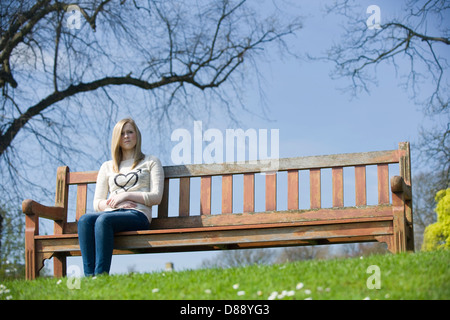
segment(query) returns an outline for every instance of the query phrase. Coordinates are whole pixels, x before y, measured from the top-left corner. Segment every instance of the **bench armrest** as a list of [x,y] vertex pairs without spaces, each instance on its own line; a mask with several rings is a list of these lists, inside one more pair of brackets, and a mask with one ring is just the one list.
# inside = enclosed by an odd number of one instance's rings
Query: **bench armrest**
[[392,192],[397,193],[404,193],[404,195],[406,200],[410,200],[412,199],[412,195],[411,186],[406,184],[404,180],[401,176],[393,176],[391,179],[391,188]]
[[24,214],[29,215],[36,215],[40,217],[56,221],[65,221],[64,207],[46,206],[42,205],[37,202],[30,199],[27,199],[22,202],[22,209]]

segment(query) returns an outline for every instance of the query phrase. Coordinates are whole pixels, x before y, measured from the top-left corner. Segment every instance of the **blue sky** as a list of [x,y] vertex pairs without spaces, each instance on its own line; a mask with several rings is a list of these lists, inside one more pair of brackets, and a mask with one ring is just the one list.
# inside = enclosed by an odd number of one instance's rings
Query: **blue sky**
[[[270,56],[270,63],[262,63],[259,68],[264,78],[263,86],[268,110],[267,116],[270,122],[243,112],[241,121],[244,125],[241,129],[279,129],[280,139],[279,151],[281,157],[289,157],[396,149],[399,142],[405,141],[416,142],[418,138],[418,129],[424,122],[423,113],[400,86],[400,80],[391,66],[379,66],[377,74],[378,85],[371,86],[370,94],[363,93],[352,99],[350,93],[344,93],[338,89],[349,84],[350,79],[330,80],[333,64],[320,61],[298,60],[288,56],[280,60],[275,50]],[[342,32],[343,18],[332,15],[325,16],[320,10],[327,1],[301,1],[298,13],[305,17],[303,21],[304,25],[296,37],[288,38],[290,50],[301,55],[323,55],[333,42],[338,42]],[[126,272],[130,265],[137,271],[150,271],[163,269],[166,262],[173,262],[176,269],[197,268],[203,259],[213,257],[217,252],[202,252],[196,253],[158,254],[123,256],[114,256],[111,270],[112,274]],[[398,14],[398,2],[388,1],[358,1],[362,9],[361,14],[366,17],[365,8],[372,4],[377,4],[381,10],[381,16]],[[246,106],[254,112],[260,112],[261,102],[255,79],[246,91],[244,99]],[[221,123],[222,114],[215,114],[203,129],[217,128],[224,133],[227,126]],[[151,150],[167,165],[171,165],[170,156],[166,151],[156,154],[159,150]],[[81,265],[81,257],[69,258],[69,264]],[[193,122],[189,120],[181,126],[192,132]],[[169,134],[166,138],[169,146],[174,146]],[[415,163],[413,157],[413,170],[422,170]],[[206,116],[197,120],[207,122]]]

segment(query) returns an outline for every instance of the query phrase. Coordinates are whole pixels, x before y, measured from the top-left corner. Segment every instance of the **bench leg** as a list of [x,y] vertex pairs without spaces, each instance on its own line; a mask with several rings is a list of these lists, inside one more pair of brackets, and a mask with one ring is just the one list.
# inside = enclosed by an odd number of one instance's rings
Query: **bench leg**
[[25,253],[25,276],[27,280],[31,280],[35,279],[38,274],[37,275],[36,268],[36,257],[34,247],[26,246]]
[[408,238],[411,236],[407,221],[408,218],[407,215],[411,215],[412,220],[412,211],[409,210],[410,207],[403,192],[392,192],[392,198],[393,230],[393,237],[392,252],[397,253],[406,251],[408,246]]
[[39,253],[35,251],[35,250],[28,247],[27,249],[26,247],[25,264],[25,276],[26,280],[33,280],[40,276],[39,275],[40,270],[44,267],[44,262],[46,259],[50,259],[53,255],[50,253]]
[[66,255],[56,254],[53,256],[54,270],[54,277],[57,278],[63,277],[66,276],[66,262],[67,258]]
[[391,235],[392,236],[386,235],[382,235],[384,236],[377,236],[375,237],[377,241],[381,243],[385,243],[387,245],[387,249],[392,253],[395,253],[394,243],[393,238],[395,238]]
[[31,280],[37,278],[35,277],[39,275],[37,270],[36,259],[35,241],[34,236],[39,233],[38,226],[38,217],[35,215],[26,215],[25,218],[25,276],[27,280]]
[[409,201],[405,201],[405,205],[406,229],[407,235],[406,250],[411,252],[415,252],[414,235],[413,221],[412,210],[412,200],[407,200]]
[[394,252],[397,253],[406,251],[407,238],[407,234],[405,216],[404,207],[393,207],[393,213],[394,217],[393,224],[394,238],[393,236],[394,246]]
[[35,279],[40,276],[39,275],[40,270],[44,267],[44,261],[51,258],[51,253],[43,254],[45,253],[39,253],[37,252],[33,249],[29,247],[26,247],[25,262],[25,276],[26,280],[31,280]]
[[393,214],[394,217],[393,222],[393,235],[387,235],[379,236],[375,237],[377,241],[382,243],[386,243],[388,250],[392,253],[397,253],[409,251],[407,243],[408,239],[408,234],[409,230],[408,230],[403,208],[401,207],[393,207]]
[[393,254],[407,251],[407,231],[405,217],[404,212],[402,207],[394,207],[393,210],[394,219],[393,220],[393,235],[389,235],[379,236],[376,237],[377,241],[386,243],[389,251]]

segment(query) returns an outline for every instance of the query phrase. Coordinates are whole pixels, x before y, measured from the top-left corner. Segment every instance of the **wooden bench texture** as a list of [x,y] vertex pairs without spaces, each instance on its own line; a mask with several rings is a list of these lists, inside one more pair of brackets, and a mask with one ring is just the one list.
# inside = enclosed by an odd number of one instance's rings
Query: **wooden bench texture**
[[[248,163],[202,164],[170,166],[164,167],[165,179],[163,200],[158,207],[157,216],[152,219],[151,230],[116,233],[114,254],[170,252],[182,252],[203,250],[234,249],[346,243],[378,241],[386,243],[392,253],[414,250],[411,184],[410,151],[408,142],[401,142],[396,150],[303,157],[279,159],[279,167],[277,173],[265,174],[265,212],[255,212],[255,174],[260,173],[263,162]],[[54,277],[66,276],[66,257],[80,255],[76,222],[86,212],[88,184],[96,183],[97,172],[71,172],[66,165],[57,169],[55,206],[45,206],[29,199],[23,201],[23,211],[26,216],[25,246],[26,278],[33,279],[38,276],[45,259],[54,258]],[[377,166],[378,205],[367,205],[366,166]],[[355,206],[344,207],[344,167],[354,167]],[[332,177],[332,208],[322,208],[321,193],[321,171],[330,168]],[[299,171],[309,171],[310,209],[299,209]],[[287,177],[287,206],[287,210],[277,210],[277,176],[277,175],[287,171]],[[191,189],[192,178],[200,177],[200,215],[190,215]],[[212,176],[221,176],[221,212],[212,212]],[[76,184],[76,221],[68,222],[68,212],[69,188]],[[39,217],[54,220],[54,235],[39,235]],[[243,191],[243,205],[241,213],[233,212],[233,196],[237,190]],[[179,179],[179,191],[177,199],[169,198],[169,184],[171,179]],[[398,164],[399,174],[392,177],[389,185],[389,164]],[[233,175],[243,175],[243,188],[233,186]],[[169,215],[169,205],[178,201],[178,216]]]

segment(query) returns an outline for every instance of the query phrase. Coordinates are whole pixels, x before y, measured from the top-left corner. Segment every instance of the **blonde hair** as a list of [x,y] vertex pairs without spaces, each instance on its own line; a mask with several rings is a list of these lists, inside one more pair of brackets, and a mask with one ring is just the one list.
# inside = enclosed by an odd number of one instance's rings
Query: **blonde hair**
[[121,160],[122,162],[123,155],[122,150],[120,146],[121,134],[124,126],[127,122],[132,125],[136,133],[136,145],[134,151],[134,161],[133,165],[131,169],[135,168],[138,163],[146,157],[141,150],[141,134],[136,124],[133,119],[129,118],[125,118],[116,123],[114,127],[112,135],[111,148],[111,152],[113,163],[113,171],[119,173],[119,167]]

